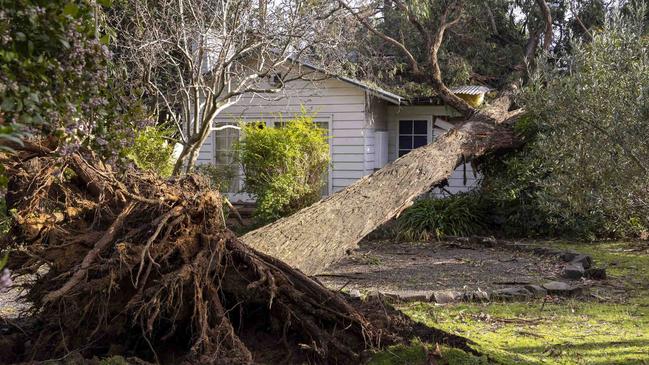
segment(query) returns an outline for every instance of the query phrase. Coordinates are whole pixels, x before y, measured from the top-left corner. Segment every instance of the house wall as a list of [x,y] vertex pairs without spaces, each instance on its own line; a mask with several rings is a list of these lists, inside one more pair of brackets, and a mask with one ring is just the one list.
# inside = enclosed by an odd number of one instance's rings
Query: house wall
[[[330,192],[338,191],[367,174],[367,159],[366,154],[371,148],[366,137],[368,133],[366,106],[366,92],[360,88],[335,79],[321,81],[295,81],[288,84],[280,95],[245,95],[234,105],[228,108],[215,118],[215,123],[245,121],[266,121],[287,118],[300,113],[303,108],[309,113],[316,113],[316,121],[330,121],[332,164],[330,180]],[[209,164],[214,162],[213,135],[201,148],[198,160],[198,164]]]
[[[414,119],[419,118],[429,120],[435,123],[429,130],[430,142],[454,126],[448,122],[440,121],[446,117],[452,117],[460,115],[456,111],[451,108],[444,106],[389,106],[387,109],[389,138],[388,153],[390,162],[396,160],[398,156],[398,121],[401,119]],[[449,184],[444,190],[438,189],[433,190],[434,194],[440,196],[448,195],[447,191],[453,194],[468,191],[476,187],[478,184],[480,177],[475,175],[470,164],[463,164],[458,167],[448,179]]]
[[368,96],[366,99],[366,110],[367,110],[364,130],[365,154],[365,173],[369,174],[375,171],[375,142],[375,131],[387,131],[388,125],[388,104],[384,101],[375,97]]

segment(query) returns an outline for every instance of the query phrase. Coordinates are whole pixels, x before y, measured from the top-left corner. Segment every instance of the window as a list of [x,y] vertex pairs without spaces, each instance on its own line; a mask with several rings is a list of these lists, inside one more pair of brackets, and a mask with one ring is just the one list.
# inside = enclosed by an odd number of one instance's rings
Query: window
[[[241,189],[241,173],[239,165],[236,159],[236,153],[234,149],[235,143],[240,139],[240,130],[235,128],[227,128],[214,131],[215,147],[215,166],[219,174],[228,182],[226,186],[228,193],[238,193]],[[216,123],[216,127],[222,127],[226,125],[237,125],[234,123]]]
[[428,120],[400,120],[399,123],[398,152],[398,156],[400,157],[406,154],[412,150],[423,146],[428,143]]

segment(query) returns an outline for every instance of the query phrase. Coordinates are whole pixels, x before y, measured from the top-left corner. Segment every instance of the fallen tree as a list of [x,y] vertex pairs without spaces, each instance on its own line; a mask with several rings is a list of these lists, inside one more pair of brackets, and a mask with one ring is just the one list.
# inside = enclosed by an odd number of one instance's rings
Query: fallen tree
[[411,205],[415,198],[427,192],[447,179],[459,164],[493,151],[516,147],[519,142],[509,124],[517,118],[520,112],[508,112],[504,105],[509,105],[509,98],[505,96],[495,104],[491,112],[480,115],[437,139],[434,143],[412,151],[371,175],[363,178],[329,197],[290,216],[253,231],[241,237],[244,242],[258,250],[289,263],[308,274],[316,274],[343,256],[349,250],[355,248],[360,240],[381,225],[394,217]]
[[[521,143],[511,127],[525,111],[514,105],[512,96],[516,81],[505,88],[501,95],[486,108],[476,109],[450,91],[443,81],[438,56],[446,30],[458,23],[462,15],[463,1],[455,0],[445,3],[435,26],[420,18],[407,2],[394,1],[397,7],[415,27],[426,42],[427,57],[424,64],[431,69],[430,75],[423,72],[425,68],[413,55],[403,42],[388,36],[372,25],[371,11],[356,11],[346,0],[338,0],[339,4],[367,29],[406,55],[413,77],[429,81],[441,99],[463,115],[466,121],[437,139],[431,144],[412,151],[371,175],[366,177],[325,199],[288,217],[253,231],[240,238],[249,245],[290,264],[309,274],[316,274],[354,248],[362,238],[410,206],[414,199],[445,181],[460,164],[492,152],[515,148]],[[542,0],[535,0],[544,18],[542,28],[531,30],[522,61],[515,67],[516,71],[513,76],[520,76],[521,71],[527,69],[533,59],[539,43],[539,36],[544,35],[543,50],[548,51],[552,35],[552,20],[547,3]]]
[[[2,161],[10,178],[6,199],[14,218],[10,239],[2,245],[14,248],[10,263],[15,274],[25,275],[26,300],[30,303],[33,325],[0,340],[0,363],[61,358],[75,351],[86,357],[119,354],[137,356],[149,361],[167,363],[173,359],[195,363],[243,364],[254,363],[348,363],[360,361],[363,351],[400,340],[399,331],[389,323],[410,323],[402,315],[383,311],[385,318],[367,317],[373,310],[350,304],[340,293],[331,291],[283,262],[246,246],[224,226],[221,195],[208,189],[206,180],[192,175],[167,182],[136,170],[119,174],[88,152],[61,156],[43,146],[28,144],[18,153]],[[463,339],[429,330],[432,341],[447,342],[468,349]]]

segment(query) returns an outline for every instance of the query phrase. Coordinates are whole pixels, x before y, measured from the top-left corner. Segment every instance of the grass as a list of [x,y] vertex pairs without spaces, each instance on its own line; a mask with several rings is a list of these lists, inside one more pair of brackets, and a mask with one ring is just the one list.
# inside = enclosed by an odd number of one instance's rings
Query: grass
[[[542,299],[525,303],[464,304],[447,306],[439,306],[429,303],[415,303],[404,305],[400,309],[415,320],[468,338],[475,342],[474,348],[487,356],[490,363],[515,364],[649,364],[649,254],[638,250],[638,244],[614,242],[593,244],[555,243],[543,244],[574,250],[592,255],[597,265],[606,267],[612,283],[618,288],[606,288],[592,289],[596,297],[586,300],[565,300],[543,303]],[[374,364],[425,364],[426,352],[421,343],[389,349],[373,358]],[[441,351],[444,364],[482,364],[485,360],[467,355],[460,358]],[[406,363],[400,360],[407,357]]]

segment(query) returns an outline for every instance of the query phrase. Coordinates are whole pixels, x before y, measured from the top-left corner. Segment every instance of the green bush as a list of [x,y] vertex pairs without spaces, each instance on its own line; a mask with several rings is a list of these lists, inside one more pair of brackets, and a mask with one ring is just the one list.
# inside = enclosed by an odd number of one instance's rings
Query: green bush
[[223,192],[229,192],[233,180],[238,176],[237,171],[237,165],[234,164],[230,165],[219,165],[217,166],[208,164],[196,165],[195,172],[204,176],[207,177],[210,182],[210,186],[214,189]]
[[124,155],[131,160],[140,168],[144,170],[153,172],[163,177],[167,177],[171,176],[173,169],[173,153],[174,145],[168,141],[173,132],[163,127],[147,127],[142,130],[137,132],[133,142],[132,146],[125,148]]
[[644,235],[649,224],[649,191],[646,183],[649,179],[649,146],[645,141],[649,133],[649,110],[646,93],[649,89],[649,58],[646,51],[649,46],[649,40],[640,19],[617,15],[601,31],[594,34],[591,42],[574,44],[572,54],[558,60],[556,65],[549,60],[539,61],[540,68],[523,91],[520,102],[526,106],[528,117],[517,124],[517,131],[527,138],[527,144],[523,149],[500,160],[483,164],[485,199],[491,202],[494,215],[502,218],[499,223],[505,234],[523,236],[570,236],[583,239],[611,238]]
[[313,203],[320,199],[322,189],[326,182],[325,178],[330,162],[329,146],[325,130],[317,126],[311,115],[303,114],[282,123],[280,128],[267,128],[265,123],[242,123],[241,127],[245,137],[237,146],[245,175],[245,190],[257,199],[256,219],[260,222],[269,222],[292,213]]
[[476,192],[458,194],[445,198],[427,198],[419,200],[411,207],[406,210],[397,220],[397,239],[404,240],[428,240],[434,238],[438,239],[447,236],[467,236],[480,233],[485,229],[486,215],[481,198]]

